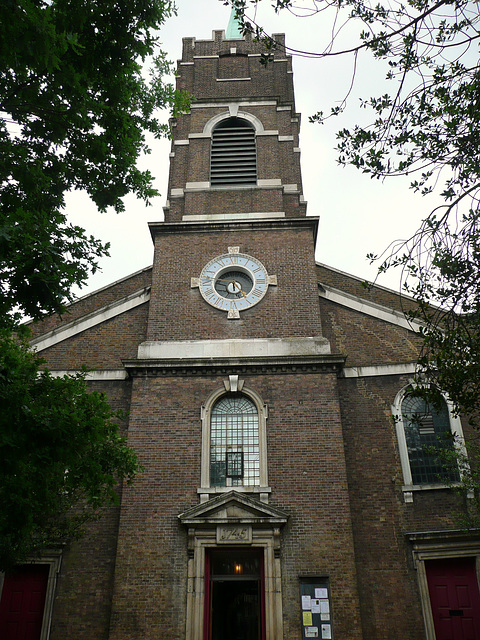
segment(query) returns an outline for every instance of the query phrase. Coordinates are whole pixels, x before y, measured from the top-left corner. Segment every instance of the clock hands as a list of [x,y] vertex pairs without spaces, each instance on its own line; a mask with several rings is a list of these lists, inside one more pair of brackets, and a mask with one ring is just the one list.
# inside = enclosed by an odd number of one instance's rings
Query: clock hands
[[242,296],[243,297],[247,296],[247,293],[244,292],[241,287],[242,287],[241,283],[234,279],[229,280],[225,279],[217,278],[214,282],[226,282],[225,288],[228,293]]
[[214,283],[219,282],[226,283],[225,288],[229,293],[234,294],[238,294],[243,297],[246,297],[248,294],[242,290],[241,283],[234,279],[210,278]]

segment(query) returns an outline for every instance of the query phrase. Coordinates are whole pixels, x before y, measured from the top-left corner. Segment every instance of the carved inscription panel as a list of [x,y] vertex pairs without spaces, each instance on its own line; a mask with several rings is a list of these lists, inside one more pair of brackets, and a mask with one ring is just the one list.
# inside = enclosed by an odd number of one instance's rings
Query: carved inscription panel
[[248,525],[218,525],[216,531],[217,544],[251,544],[252,540],[252,527]]

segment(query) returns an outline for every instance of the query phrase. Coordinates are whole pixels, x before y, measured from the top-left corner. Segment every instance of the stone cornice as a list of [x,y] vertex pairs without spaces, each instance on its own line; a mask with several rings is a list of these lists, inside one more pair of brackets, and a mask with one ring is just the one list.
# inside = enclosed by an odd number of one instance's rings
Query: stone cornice
[[[288,522],[288,514],[282,510],[261,502],[246,494],[231,490],[231,491],[213,498],[207,502],[191,507],[177,516],[181,523],[190,526],[217,526],[222,523],[229,524],[235,522],[256,525],[282,526]],[[232,511],[237,515],[232,515],[228,511]]]
[[395,310],[355,295],[350,294],[325,284],[319,282],[319,297],[330,301],[358,312],[395,325],[413,332],[418,332],[423,323],[415,320],[410,320],[403,312]]
[[133,377],[182,376],[182,377],[216,375],[221,376],[236,375],[295,374],[330,373],[339,374],[345,363],[345,356],[337,355],[272,357],[226,358],[190,359],[143,359],[127,360],[123,363],[129,375]]
[[281,218],[264,218],[260,219],[232,220],[199,221],[163,222],[152,222],[148,224],[153,239],[158,234],[180,234],[193,233],[191,234],[231,231],[236,231],[277,230],[306,228],[312,230],[315,240],[317,235],[319,217],[307,216],[309,217]]
[[44,334],[38,336],[30,341],[30,346],[38,352],[53,346],[63,341],[71,338],[89,329],[114,318],[132,309],[149,301],[150,297],[150,285],[100,308],[94,311],[62,325]]

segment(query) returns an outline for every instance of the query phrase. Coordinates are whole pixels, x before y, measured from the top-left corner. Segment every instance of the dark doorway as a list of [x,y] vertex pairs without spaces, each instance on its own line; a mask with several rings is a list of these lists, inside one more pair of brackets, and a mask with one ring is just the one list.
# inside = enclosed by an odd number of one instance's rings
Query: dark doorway
[[211,640],[263,640],[264,636],[263,595],[263,550],[228,549],[212,549],[208,555],[207,560],[207,596],[206,600],[207,628],[206,639]]
[[436,640],[480,640],[480,596],[474,557],[457,558],[426,561],[426,571],[436,636]]
[[41,633],[49,571],[49,565],[33,564],[20,566],[5,575],[0,602],[0,636],[2,640],[39,640]]

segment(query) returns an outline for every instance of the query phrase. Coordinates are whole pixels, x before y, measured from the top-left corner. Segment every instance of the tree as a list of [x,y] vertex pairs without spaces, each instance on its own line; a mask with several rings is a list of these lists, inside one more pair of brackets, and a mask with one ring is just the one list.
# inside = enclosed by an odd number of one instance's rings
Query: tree
[[139,466],[134,452],[127,447],[125,438],[119,436],[118,423],[121,415],[112,411],[103,395],[96,392],[88,392],[84,372],[74,376],[54,377],[47,370],[40,371],[42,360],[30,350],[25,340],[15,340],[3,329],[0,333],[0,505],[0,571],[9,569],[13,565],[38,552],[46,546],[57,545],[80,534],[82,525],[98,516],[102,507],[117,502],[117,483],[123,481],[130,482],[138,471]]
[[[100,393],[88,393],[84,374],[59,378],[39,369],[42,361],[27,349],[26,336],[17,323],[25,315],[38,319],[49,313],[62,313],[72,297],[72,285],[81,286],[109,249],[80,228],[69,224],[64,210],[66,191],[84,188],[101,212],[111,207],[119,213],[124,207],[122,197],[131,192],[147,202],[156,194],[149,172],[136,169],[138,156],[147,152],[146,132],[160,137],[168,132],[158,117],[159,108],[183,109],[188,101],[161,78],[171,69],[158,43],[158,29],[174,11],[173,0],[90,0],[6,0],[0,4],[2,35],[0,42],[0,498],[0,571],[47,545],[56,544],[79,534],[83,523],[97,516],[103,506],[115,500],[118,481],[130,481],[139,469],[136,457],[119,434],[116,416]],[[142,68],[148,61],[151,69],[149,77]]]
[[478,529],[480,525],[480,449],[479,436],[477,432],[470,440],[468,446],[468,456],[463,441],[459,441],[458,437],[450,435],[452,447],[439,446],[430,448],[429,452],[439,460],[446,469],[452,474],[460,472],[458,480],[441,480],[458,495],[460,508],[456,515],[456,519],[458,526],[464,529]]
[[[61,312],[72,298],[71,285],[81,286],[97,266],[97,260],[109,249],[80,228],[69,224],[64,211],[66,190],[85,189],[101,212],[109,207],[122,212],[124,195],[133,193],[148,202],[157,192],[151,187],[151,173],[137,169],[136,162],[140,154],[147,151],[145,131],[161,137],[167,130],[157,117],[157,110],[165,107],[182,108],[185,99],[161,78],[170,69],[158,45],[158,29],[174,10],[172,0],[107,0],[87,2],[80,0],[6,0],[0,4],[2,35],[0,43],[0,325],[11,326],[25,314],[34,318],[53,312]],[[146,78],[141,66],[148,60],[151,67],[150,77]]]
[[[364,49],[388,66],[386,77],[392,87],[391,92],[363,100],[361,106],[372,114],[371,124],[341,130],[338,134],[339,163],[353,165],[372,177],[383,178],[405,174],[412,176],[411,188],[425,196],[436,192],[444,201],[426,216],[415,235],[406,242],[393,243],[382,256],[368,256],[373,260],[380,260],[380,273],[396,265],[402,268],[402,289],[417,301],[417,308],[407,312],[408,317],[422,322],[423,349],[419,359],[419,375],[432,381],[449,394],[457,412],[470,413],[478,411],[480,394],[480,154],[480,72],[478,50],[480,16],[477,5],[467,0],[394,0],[386,4],[361,0],[273,0],[276,11],[286,10],[303,17],[322,13],[323,19],[332,18],[331,38],[315,53],[289,49],[292,54],[309,55],[317,59],[350,54],[357,62],[358,53]],[[260,1],[230,0],[245,31],[250,31],[267,45],[262,62],[268,64],[270,51],[279,44],[248,16],[249,8]],[[345,49],[337,44],[345,24],[353,25],[361,24],[357,40]],[[347,105],[347,96],[340,107],[333,107],[328,115],[318,111],[309,120],[319,123],[342,112]]]

